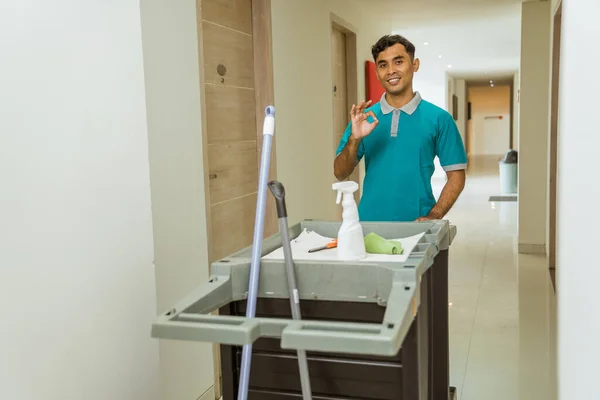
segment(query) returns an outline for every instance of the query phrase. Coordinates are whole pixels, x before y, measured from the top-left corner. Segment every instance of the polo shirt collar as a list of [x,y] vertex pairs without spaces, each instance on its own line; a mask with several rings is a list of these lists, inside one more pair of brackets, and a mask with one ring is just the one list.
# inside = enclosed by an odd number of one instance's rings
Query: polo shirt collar
[[[422,99],[420,94],[417,90],[412,100],[404,106],[399,109],[410,115],[414,113],[420,103]],[[385,93],[381,96],[380,102],[381,110],[384,114],[388,114],[397,109],[392,107],[387,101],[385,97]]]

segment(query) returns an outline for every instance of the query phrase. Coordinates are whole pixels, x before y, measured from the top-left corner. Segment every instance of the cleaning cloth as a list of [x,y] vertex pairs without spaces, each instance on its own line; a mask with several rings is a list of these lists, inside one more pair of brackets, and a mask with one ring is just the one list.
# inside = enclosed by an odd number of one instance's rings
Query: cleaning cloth
[[403,254],[404,250],[402,244],[398,241],[388,240],[374,233],[368,233],[364,239],[366,252],[373,254],[386,254],[390,255]]

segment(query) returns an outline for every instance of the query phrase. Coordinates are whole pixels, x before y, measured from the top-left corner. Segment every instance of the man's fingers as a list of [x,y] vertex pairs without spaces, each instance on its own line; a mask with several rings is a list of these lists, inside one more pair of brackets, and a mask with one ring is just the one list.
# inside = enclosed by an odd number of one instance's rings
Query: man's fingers
[[362,112],[372,104],[372,100],[366,101],[363,100],[360,104],[360,111]]
[[355,113],[358,114],[359,114],[363,112],[363,102],[361,102],[356,106]]
[[366,120],[366,115],[364,114],[358,114],[353,118],[353,122],[357,123],[361,123]]
[[365,115],[367,116],[371,116],[375,122],[378,122],[378,120],[374,112],[373,111],[368,111]]
[[370,100],[366,102],[363,100],[357,105],[353,104],[350,113],[352,121],[356,123],[364,121],[369,114],[377,122],[378,122],[376,118],[374,112],[370,111],[365,114],[364,109],[371,105],[372,101]]
[[369,111],[365,114],[365,117],[369,116],[372,117],[373,121],[373,122],[369,124],[374,127],[375,126],[377,126],[379,122],[373,111]]

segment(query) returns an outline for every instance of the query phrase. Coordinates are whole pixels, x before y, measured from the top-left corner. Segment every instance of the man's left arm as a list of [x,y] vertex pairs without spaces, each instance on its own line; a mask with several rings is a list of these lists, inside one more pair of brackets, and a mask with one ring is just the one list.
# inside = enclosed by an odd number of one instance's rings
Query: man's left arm
[[436,153],[442,166],[446,172],[448,179],[435,206],[431,210],[429,214],[418,219],[418,221],[437,219],[443,219],[453,206],[465,187],[466,180],[467,156],[462,138],[454,120],[448,113],[438,131],[438,135],[436,139]]
[[466,173],[464,169],[462,170],[448,171],[447,174],[448,179],[440,195],[440,197],[436,204],[431,210],[428,216],[419,218],[417,221],[432,220],[439,220],[444,218],[444,217],[450,210],[458,198],[465,186],[466,178]]

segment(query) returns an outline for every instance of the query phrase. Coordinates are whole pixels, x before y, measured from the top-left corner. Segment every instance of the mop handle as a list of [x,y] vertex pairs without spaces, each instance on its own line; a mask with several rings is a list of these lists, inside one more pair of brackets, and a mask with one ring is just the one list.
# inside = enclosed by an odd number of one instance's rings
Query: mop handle
[[[275,108],[272,106],[268,106],[265,111],[265,117],[263,125],[263,139],[260,170],[257,201],[254,232],[247,302],[246,318],[255,318],[258,285],[260,270],[260,264],[266,203],[266,194],[269,171],[271,146],[274,133],[275,125],[274,119],[275,115]],[[252,344],[243,345],[242,360],[238,390],[238,400],[247,400],[251,365]]]
[[[283,185],[277,181],[271,181],[268,185],[270,190],[275,198],[279,223],[279,228],[284,254],[286,271],[292,316],[294,320],[300,320],[301,316],[295,269],[288,230],[287,211],[285,199],[285,190]],[[306,351],[299,348],[297,353],[302,392],[303,400],[312,400],[312,396]]]

